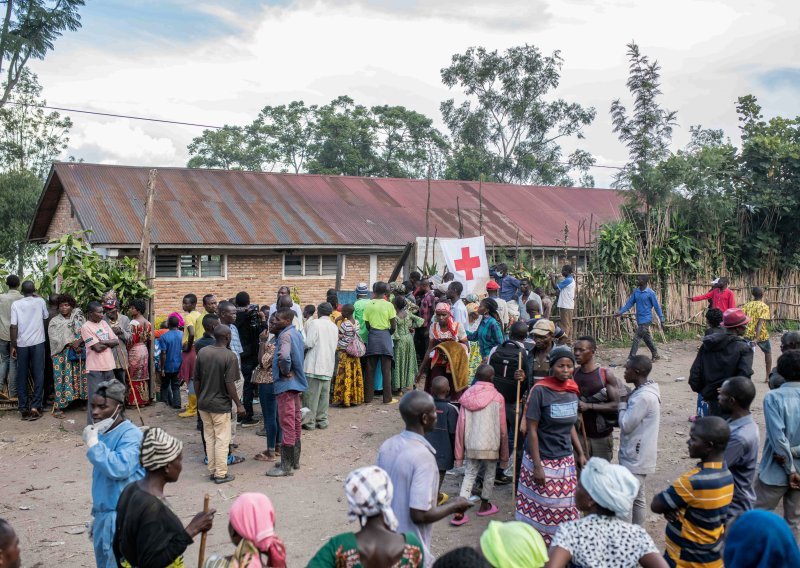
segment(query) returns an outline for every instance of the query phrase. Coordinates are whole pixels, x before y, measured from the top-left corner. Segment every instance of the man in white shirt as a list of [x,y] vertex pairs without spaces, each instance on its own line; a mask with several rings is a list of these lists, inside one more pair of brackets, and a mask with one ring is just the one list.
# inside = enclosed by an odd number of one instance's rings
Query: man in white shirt
[[0,396],[7,396],[9,400],[13,401],[17,398],[16,375],[17,361],[11,357],[10,325],[11,309],[12,304],[23,297],[19,290],[20,280],[17,275],[12,274],[7,277],[6,281],[9,291],[0,295]]
[[[44,383],[45,334],[44,322],[49,316],[46,303],[42,298],[34,296],[35,288],[33,281],[24,281],[21,288],[23,297],[11,305],[10,328],[11,356],[17,360],[17,379],[18,407],[24,420],[36,420],[42,416]],[[30,371],[34,381],[33,397],[29,404],[27,388],[27,378]]]
[[463,285],[457,281],[451,281],[447,290],[447,299],[452,303],[452,316],[455,321],[461,323],[464,329],[466,330],[468,326],[468,315],[465,304],[461,299],[461,295],[463,291]]
[[564,341],[567,343],[572,336],[572,326],[575,303],[575,296],[576,286],[572,266],[566,264],[562,269],[561,273],[564,278],[560,281],[556,281],[556,276],[553,272],[550,275],[551,284],[559,291],[558,300],[556,305],[559,309],[559,325],[564,332]]

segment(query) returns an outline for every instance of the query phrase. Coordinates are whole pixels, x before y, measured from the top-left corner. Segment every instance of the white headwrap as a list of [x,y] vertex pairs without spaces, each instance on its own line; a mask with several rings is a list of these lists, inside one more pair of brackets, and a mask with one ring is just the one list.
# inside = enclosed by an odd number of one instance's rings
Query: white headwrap
[[393,485],[387,473],[382,469],[376,466],[366,466],[351,472],[345,481],[344,487],[348,503],[348,515],[351,521],[358,519],[363,527],[367,518],[382,514],[386,524],[393,532],[397,529],[398,521],[391,507],[393,492]]
[[590,459],[580,475],[580,483],[598,505],[615,513],[617,517],[624,517],[630,512],[635,498],[639,489],[639,482],[628,469],[622,466],[608,463],[605,459],[595,457]]

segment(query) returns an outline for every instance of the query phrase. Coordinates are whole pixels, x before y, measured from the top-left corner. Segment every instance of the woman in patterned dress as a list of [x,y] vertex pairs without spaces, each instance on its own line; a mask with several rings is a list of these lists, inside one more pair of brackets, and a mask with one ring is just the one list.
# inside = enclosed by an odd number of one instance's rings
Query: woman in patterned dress
[[337,372],[334,385],[333,405],[346,407],[358,405],[364,402],[364,390],[363,375],[360,359],[349,355],[346,350],[360,330],[358,322],[354,317],[354,305],[348,303],[342,307],[340,319],[336,322],[339,327],[339,340],[337,346],[339,357]]
[[71,295],[63,294],[57,297],[58,314],[50,320],[48,331],[52,359],[54,376],[54,400],[53,415],[57,418],[64,418],[63,410],[72,402],[78,400],[88,400],[85,364],[85,359],[80,359],[83,353],[81,342],[80,330],[85,320],[81,311],[77,306],[76,301]]
[[[482,361],[480,347],[477,340],[473,341],[469,341],[469,378],[470,384],[472,384],[477,370]],[[483,317],[478,312],[478,302],[471,302],[466,305],[468,316],[468,320],[467,335],[477,331]]]
[[394,345],[394,366],[392,372],[392,389],[396,395],[413,389],[415,378],[418,369],[414,344],[414,330],[424,324],[423,320],[409,311],[409,305],[405,297],[401,295],[395,295],[393,302],[397,313],[396,320],[396,328],[393,335]]
[[148,344],[153,338],[152,324],[144,318],[145,304],[143,299],[135,299],[130,302],[129,311],[131,319],[130,326],[130,337],[127,344],[128,352],[128,368],[131,384],[126,403],[131,406],[137,405],[142,406],[149,404],[150,400],[149,391],[149,367]]

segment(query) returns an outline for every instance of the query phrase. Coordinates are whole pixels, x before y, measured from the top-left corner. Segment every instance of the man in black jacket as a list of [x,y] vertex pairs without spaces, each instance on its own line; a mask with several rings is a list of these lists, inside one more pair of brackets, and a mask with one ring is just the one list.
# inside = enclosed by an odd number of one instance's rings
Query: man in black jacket
[[243,392],[243,404],[245,408],[245,416],[239,418],[239,423],[244,427],[252,426],[258,423],[258,419],[254,416],[253,403],[255,394],[251,380],[253,372],[258,363],[259,336],[265,325],[266,316],[259,310],[257,305],[251,305],[249,294],[243,291],[238,293],[235,298],[236,316],[235,325],[238,331],[243,350],[241,357],[241,371],[244,379]]
[[690,371],[689,384],[693,391],[700,393],[703,399],[708,404],[710,416],[724,416],[718,402],[718,391],[726,379],[736,376],[752,377],[753,352],[751,344],[743,337],[746,327],[750,320],[739,308],[734,308],[724,311],[722,326],[726,333],[716,333],[705,336]]

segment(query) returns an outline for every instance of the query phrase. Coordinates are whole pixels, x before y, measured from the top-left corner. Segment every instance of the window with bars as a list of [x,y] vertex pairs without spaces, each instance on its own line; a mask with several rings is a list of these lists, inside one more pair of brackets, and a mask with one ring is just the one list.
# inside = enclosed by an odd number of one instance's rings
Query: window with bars
[[225,276],[225,265],[226,259],[225,255],[182,255],[158,254],[156,258],[156,277],[167,278],[216,278]]
[[[284,267],[284,277],[335,277],[337,270],[337,255],[284,255],[283,265]],[[342,270],[343,276],[345,269],[343,256],[342,263]]]

